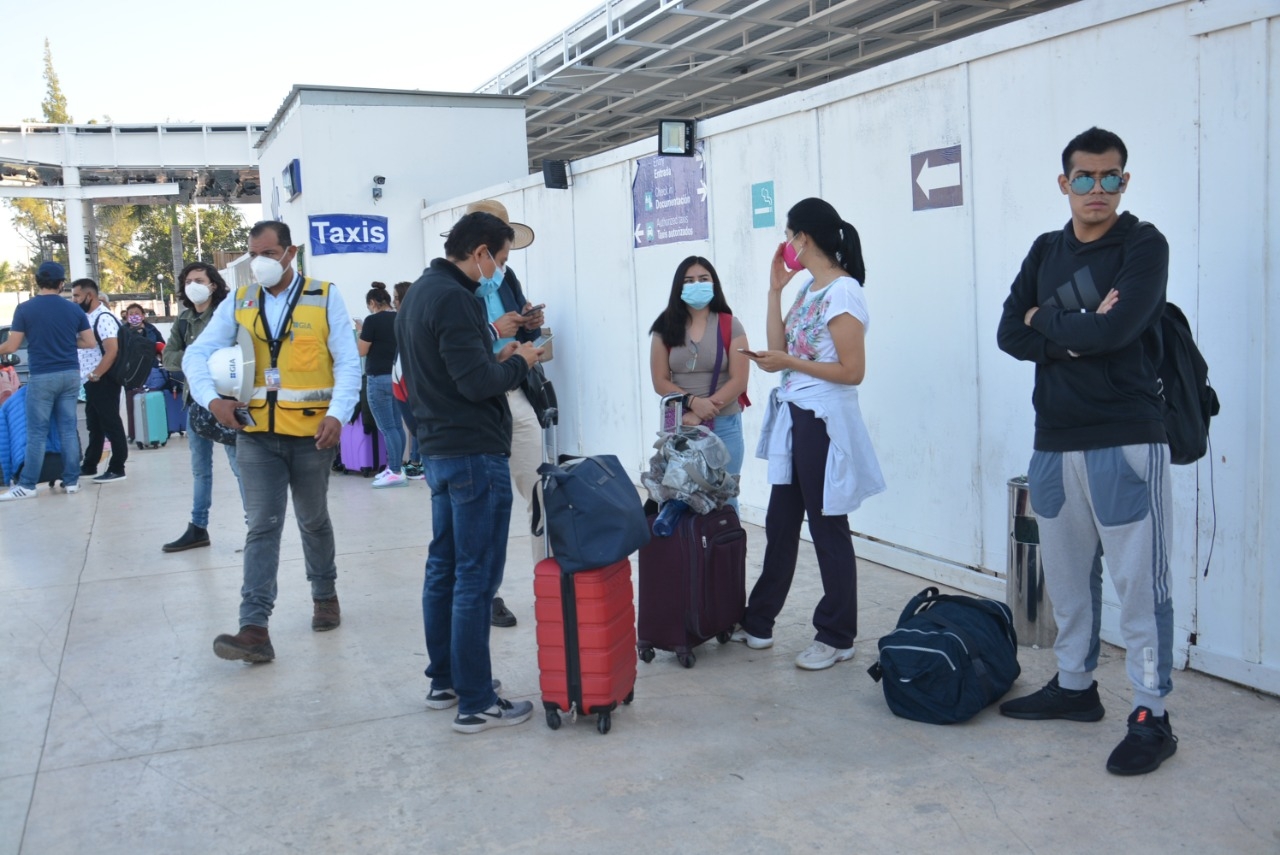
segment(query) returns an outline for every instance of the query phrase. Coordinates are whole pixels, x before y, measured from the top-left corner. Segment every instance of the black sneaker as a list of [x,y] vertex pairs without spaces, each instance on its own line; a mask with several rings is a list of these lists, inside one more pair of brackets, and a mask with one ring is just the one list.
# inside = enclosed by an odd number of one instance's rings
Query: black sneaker
[[[451,708],[457,705],[459,699],[451,688],[444,689],[431,689],[426,696],[425,704],[429,709],[440,710]],[[496,692],[501,690],[501,682],[497,679],[492,679],[492,688]]]
[[100,484],[112,483],[125,480],[127,476],[124,472],[118,473],[109,470],[91,479],[93,483]]
[[495,597],[492,603],[492,613],[491,622],[492,626],[503,628],[509,628],[517,625],[517,620],[515,616],[505,605],[504,600],[500,597]]
[[1176,751],[1178,739],[1172,732],[1167,712],[1157,718],[1148,707],[1140,706],[1128,717],[1128,733],[1111,754],[1106,765],[1107,770],[1115,775],[1129,776],[1145,774],[1156,770],[1164,760],[1172,756]]
[[1097,722],[1106,715],[1098,694],[1096,680],[1087,690],[1075,691],[1061,689],[1056,673],[1053,679],[1044,687],[1031,695],[1005,702],[998,707],[1001,714],[1010,717],[1029,720],[1063,719],[1084,722]]
[[451,725],[454,730],[461,733],[477,733],[493,727],[518,725],[532,717],[533,705],[530,701],[513,702],[499,698],[496,704],[481,713],[457,716]]

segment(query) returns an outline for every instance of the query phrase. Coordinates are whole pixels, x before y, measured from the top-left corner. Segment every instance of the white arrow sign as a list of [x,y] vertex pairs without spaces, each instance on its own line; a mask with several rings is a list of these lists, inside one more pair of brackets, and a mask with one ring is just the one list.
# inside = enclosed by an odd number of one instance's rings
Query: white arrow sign
[[955,162],[939,164],[931,167],[926,159],[921,161],[921,166],[915,177],[915,182],[923,193],[928,194],[937,189],[953,187],[958,187],[961,182],[960,164]]
[[645,236],[646,232],[645,228],[643,224],[638,224],[635,229],[634,236],[635,240],[638,242],[642,241]]
[[708,193],[708,189],[705,182],[700,182],[697,192],[701,199],[701,201],[705,203]]

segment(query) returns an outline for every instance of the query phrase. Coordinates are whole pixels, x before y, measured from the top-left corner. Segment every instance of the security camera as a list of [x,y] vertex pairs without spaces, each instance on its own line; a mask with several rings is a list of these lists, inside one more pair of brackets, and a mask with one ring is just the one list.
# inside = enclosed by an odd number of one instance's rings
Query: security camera
[[385,184],[385,177],[380,175],[374,175],[373,180],[374,184],[379,185]]

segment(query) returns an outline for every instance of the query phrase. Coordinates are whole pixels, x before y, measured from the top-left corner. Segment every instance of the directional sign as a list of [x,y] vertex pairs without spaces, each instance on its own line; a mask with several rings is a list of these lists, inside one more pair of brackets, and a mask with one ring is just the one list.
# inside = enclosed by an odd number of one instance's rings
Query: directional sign
[[772,181],[753,184],[751,188],[752,204],[752,221],[754,229],[765,228],[773,228],[775,224],[775,203],[774,186]]
[[961,161],[961,145],[925,151],[911,155],[912,193],[913,211],[963,206],[963,195]]
[[705,166],[700,148],[693,157],[675,157],[649,156],[638,160],[632,187],[633,205],[633,232],[634,246],[639,247],[708,239],[709,228]]

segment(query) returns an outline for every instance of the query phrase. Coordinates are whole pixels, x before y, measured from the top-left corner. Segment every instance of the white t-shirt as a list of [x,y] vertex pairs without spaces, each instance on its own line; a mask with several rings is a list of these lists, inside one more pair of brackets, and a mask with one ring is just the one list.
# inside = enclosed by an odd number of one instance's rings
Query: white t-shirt
[[[91,330],[95,331],[97,337],[104,341],[118,334],[120,323],[118,318],[109,310],[105,304],[101,304],[88,315],[88,322]],[[89,374],[93,373],[103,357],[103,353],[100,347],[86,349],[78,349],[78,354],[81,379],[86,381]]]
[[[825,288],[817,291],[812,291],[813,279],[803,286],[784,322],[788,354],[804,359],[820,362],[838,362],[838,355],[828,327],[831,321],[846,312],[862,323],[865,332],[869,327],[869,313],[863,289],[854,278],[846,276],[836,279]],[[784,393],[791,393],[823,384],[836,385],[800,372],[788,370],[783,375],[781,386]]]

